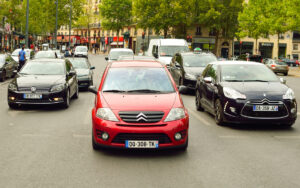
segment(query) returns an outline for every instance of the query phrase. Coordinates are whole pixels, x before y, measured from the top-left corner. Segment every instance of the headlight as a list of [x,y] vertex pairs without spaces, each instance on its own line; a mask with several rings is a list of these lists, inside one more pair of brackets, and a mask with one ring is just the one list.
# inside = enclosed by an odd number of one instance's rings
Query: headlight
[[53,92],[57,92],[62,91],[65,87],[65,85],[63,84],[58,84],[60,85],[56,85],[52,87],[50,91]]
[[224,87],[223,90],[225,97],[233,99],[246,99],[246,96],[243,94],[242,94],[235,90],[227,87]]
[[197,80],[196,76],[188,73],[186,73],[185,76],[186,79],[191,80]]
[[165,120],[165,122],[173,121],[185,118],[185,112],[183,108],[172,108],[167,116]]
[[292,89],[290,87],[285,94],[284,96],[283,94],[283,99],[287,99],[291,100],[295,99],[295,95]]
[[114,121],[116,122],[119,121],[115,115],[111,110],[112,109],[106,108],[99,108],[97,111],[96,116],[101,119],[105,120]]
[[8,85],[8,89],[12,91],[17,91],[17,86],[15,84],[11,83]]

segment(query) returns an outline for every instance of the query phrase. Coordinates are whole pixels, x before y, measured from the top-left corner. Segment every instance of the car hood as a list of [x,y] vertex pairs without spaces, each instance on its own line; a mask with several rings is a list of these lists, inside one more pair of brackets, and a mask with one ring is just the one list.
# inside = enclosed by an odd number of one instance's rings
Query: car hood
[[158,60],[166,65],[169,65],[171,63],[172,57],[166,57],[160,56]]
[[108,106],[113,110],[130,110],[134,111],[137,110],[148,111],[146,110],[153,111],[168,110],[172,108],[176,99],[176,93],[162,94],[126,94],[114,93],[102,92],[102,94]]
[[224,87],[228,87],[233,89],[243,94],[245,94],[248,99],[252,99],[273,98],[278,98],[282,99],[282,95],[284,95],[288,89],[288,86],[279,82],[223,82],[222,85]]
[[12,81],[16,83],[18,87],[33,87],[31,86],[40,87],[50,87],[57,84],[65,83],[65,78],[67,78],[63,75],[23,75],[25,76],[20,76],[14,79],[16,80]]
[[206,67],[185,67],[184,70],[185,68],[185,72],[196,76],[200,76],[205,68]]
[[80,69],[75,69],[78,76],[85,75],[89,75],[89,69],[85,69],[79,68]]

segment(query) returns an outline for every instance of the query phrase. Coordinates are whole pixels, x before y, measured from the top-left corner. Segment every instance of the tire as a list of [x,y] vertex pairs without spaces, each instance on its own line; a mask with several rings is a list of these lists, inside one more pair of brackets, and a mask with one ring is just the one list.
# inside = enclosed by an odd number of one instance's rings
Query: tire
[[17,109],[18,107],[18,105],[13,103],[10,103],[9,101],[8,105],[10,109]]
[[284,74],[284,76],[286,76],[289,74],[287,72],[282,74]]
[[4,70],[1,75],[0,80],[2,82],[4,82],[6,78],[6,72]]
[[196,94],[195,99],[196,109],[199,111],[204,111],[204,109],[201,105],[201,101],[200,103],[201,99],[200,92],[199,93],[198,88],[196,88],[196,92],[195,96]]
[[219,99],[218,98],[215,102],[215,120],[216,124],[221,126],[224,125],[224,118],[223,109],[221,103]]
[[70,91],[68,90],[65,98],[63,104],[63,108],[65,108],[65,109],[69,108],[70,102]]
[[78,99],[79,97],[79,88],[77,84],[75,95],[74,93],[73,97],[74,99]]

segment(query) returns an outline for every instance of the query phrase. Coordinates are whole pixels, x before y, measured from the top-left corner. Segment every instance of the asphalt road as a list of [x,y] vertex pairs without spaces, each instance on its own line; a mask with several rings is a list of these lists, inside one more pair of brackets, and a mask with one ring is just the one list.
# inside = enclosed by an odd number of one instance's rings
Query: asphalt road
[[[108,187],[112,188],[117,187],[142,187],[146,188],[159,187],[242,188],[293,188],[300,187],[300,120],[297,121],[293,128],[288,129],[271,125],[257,126],[244,125],[221,127],[214,123],[213,117],[204,112],[199,112],[195,109],[193,93],[188,93],[181,96],[190,114],[190,138],[189,147],[186,152],[163,151],[159,152],[103,151],[93,151],[91,143],[91,110],[94,100],[94,95],[87,92],[81,92],[78,100],[72,100],[70,108],[66,110],[55,107],[28,107],[17,110],[9,110],[7,103],[7,88],[8,82],[0,83],[0,187],[6,188],[15,187],[29,188],[40,187],[44,188],[49,187]],[[95,85],[99,84],[102,73],[106,65],[103,56],[90,55],[91,64],[96,66],[94,81]],[[300,101],[300,77],[286,77],[288,85],[293,88],[296,93],[298,101]]]

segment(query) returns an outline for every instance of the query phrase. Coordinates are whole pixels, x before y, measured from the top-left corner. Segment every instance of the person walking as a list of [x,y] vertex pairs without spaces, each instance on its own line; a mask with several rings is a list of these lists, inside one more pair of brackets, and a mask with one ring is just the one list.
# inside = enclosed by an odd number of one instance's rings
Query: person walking
[[18,71],[20,71],[22,67],[23,67],[26,61],[26,54],[24,50],[24,47],[22,47],[22,49],[19,53],[19,64]]

